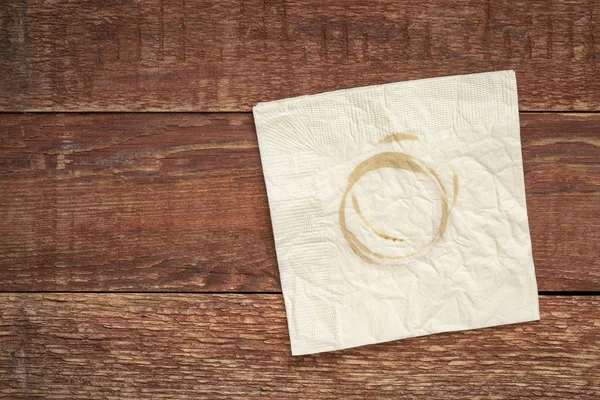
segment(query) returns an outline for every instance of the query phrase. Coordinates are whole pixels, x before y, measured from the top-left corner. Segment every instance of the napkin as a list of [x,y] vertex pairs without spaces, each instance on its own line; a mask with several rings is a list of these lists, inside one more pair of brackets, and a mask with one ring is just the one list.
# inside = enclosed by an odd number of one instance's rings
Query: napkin
[[520,138],[516,79],[513,71],[496,72],[437,78],[364,87],[261,103],[253,108],[273,227],[277,257],[293,355],[315,353],[423,335],[539,320],[539,307],[526,206]]

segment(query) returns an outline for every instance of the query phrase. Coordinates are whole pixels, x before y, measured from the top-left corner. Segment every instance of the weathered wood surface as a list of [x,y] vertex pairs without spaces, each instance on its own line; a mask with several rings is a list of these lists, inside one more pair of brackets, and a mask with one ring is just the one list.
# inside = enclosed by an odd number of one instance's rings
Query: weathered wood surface
[[[6,0],[0,4],[0,111],[247,111],[259,101],[350,87],[428,77],[506,69],[517,70],[521,111],[600,111],[600,2],[559,0],[376,1],[248,0],[214,2],[175,0],[89,2]],[[542,398],[597,399],[600,395],[600,297],[541,296],[541,322],[416,338],[326,354],[291,358],[282,299],[274,294],[214,294],[0,293],[0,398],[154,398],[159,399],[336,398]],[[280,292],[269,212],[251,114],[76,114],[0,114],[0,292],[58,291]],[[543,291],[600,291],[600,114],[521,114],[527,200],[539,288]]]
[[574,2],[565,0],[536,1],[532,0],[507,1],[471,0],[466,2],[413,0],[403,2],[379,0],[369,2],[297,0],[250,0],[213,2],[176,0],[124,1],[99,2],[79,1],[6,0],[0,7],[0,109],[16,111],[92,110],[97,111],[147,110],[180,111],[248,111],[256,102],[335,89],[420,78],[504,69],[516,69],[519,85],[521,110],[599,110],[600,2],[592,0]]
[[2,294],[0,301],[0,394],[12,398],[78,399],[103,398],[137,399],[142,398],[246,399],[251,398],[296,399],[400,398],[481,399],[530,399],[549,398],[572,399],[597,399],[600,392],[600,300],[596,297],[541,297],[541,321],[472,331],[434,335],[309,356],[291,357],[281,295],[210,295],[34,294],[16,295]]
[[[280,290],[267,201],[251,114],[4,114],[0,121],[0,291],[221,291],[276,292]],[[522,114],[521,118],[527,198],[539,288],[544,291],[599,291],[600,285],[600,114]]]

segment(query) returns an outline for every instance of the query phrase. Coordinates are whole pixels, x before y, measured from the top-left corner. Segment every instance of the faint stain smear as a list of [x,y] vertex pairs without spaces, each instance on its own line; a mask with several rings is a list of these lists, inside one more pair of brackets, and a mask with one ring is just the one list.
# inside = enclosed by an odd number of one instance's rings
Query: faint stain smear
[[364,225],[368,227],[373,233],[387,240],[395,241],[396,242],[401,242],[405,240],[403,239],[388,235],[377,230],[363,215],[361,211],[357,199],[353,194],[352,199],[352,203],[355,210],[359,216]]
[[419,140],[418,136],[412,134],[402,133],[395,133],[385,137],[378,142],[379,143],[394,142],[398,142],[404,140],[408,140],[415,141]]
[[[355,254],[364,261],[371,264],[394,261],[399,261],[424,253],[437,244],[444,234],[446,230],[450,213],[458,198],[459,184],[457,175],[453,171],[453,182],[452,203],[449,203],[448,194],[436,171],[418,158],[399,152],[383,152],[373,156],[362,162],[351,172],[339,209],[339,223],[342,234]],[[348,229],[346,221],[346,207],[347,199],[356,183],[369,172],[377,170],[383,168],[391,168],[403,170],[422,175],[429,179],[438,190],[441,200],[441,218],[432,240],[422,248],[412,253],[401,256],[391,256],[378,253],[359,241],[355,234]],[[362,223],[376,235],[386,240],[392,241],[401,245],[405,239],[389,235],[379,231],[367,220],[362,212],[356,196],[352,195],[352,204]],[[383,138],[379,143],[391,142],[405,140],[418,140],[417,136],[410,134],[396,133]]]

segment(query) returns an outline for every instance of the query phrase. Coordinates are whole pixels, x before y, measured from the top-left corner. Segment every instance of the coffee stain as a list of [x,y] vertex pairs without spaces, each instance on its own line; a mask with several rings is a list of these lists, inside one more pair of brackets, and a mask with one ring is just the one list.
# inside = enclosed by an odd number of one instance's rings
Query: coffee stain
[[379,231],[366,219],[362,213],[357,200],[353,194],[352,199],[352,203],[355,210],[359,216],[362,222],[375,234],[387,240],[398,242],[403,242],[404,239],[391,236],[386,234]]
[[455,172],[453,170],[453,185],[454,191],[453,189],[453,194],[452,209],[456,203],[457,197],[458,199],[459,187],[459,183],[458,178]]
[[379,143],[398,142],[404,140],[408,140],[415,141],[419,140],[418,136],[412,134],[404,133],[395,133],[385,137],[378,142]]
[[[456,202],[459,189],[459,182],[456,174],[453,170],[453,184],[452,203],[449,204],[448,194],[437,173],[423,161],[415,157],[399,152],[384,152],[375,155],[360,163],[349,175],[347,187],[343,195],[338,215],[340,227],[342,234],[355,254],[359,256],[362,260],[370,264],[375,264],[387,260],[400,260],[410,258],[430,250],[442,237],[446,231],[450,213]],[[357,182],[368,173],[382,168],[390,168],[403,170],[422,175],[428,178],[438,190],[441,200],[441,217],[434,236],[424,247],[412,253],[401,256],[391,256],[376,252],[359,241],[355,234],[348,229],[346,221],[346,204],[348,196]],[[364,225],[376,235],[386,240],[400,243],[406,241],[404,239],[388,235],[377,230],[364,216],[361,210],[357,198],[352,194],[352,203],[355,210]],[[407,140],[419,140],[416,135],[397,133],[382,139],[379,143]]]

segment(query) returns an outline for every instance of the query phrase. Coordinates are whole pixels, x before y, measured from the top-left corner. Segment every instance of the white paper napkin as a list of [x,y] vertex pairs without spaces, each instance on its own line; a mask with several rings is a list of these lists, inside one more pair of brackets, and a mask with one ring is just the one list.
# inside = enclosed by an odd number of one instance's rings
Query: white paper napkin
[[513,70],[429,79],[344,90],[259,104],[253,108],[268,195],[293,355],[321,352],[440,332],[472,329],[539,319],[538,300],[526,207],[520,139],[516,80]]

